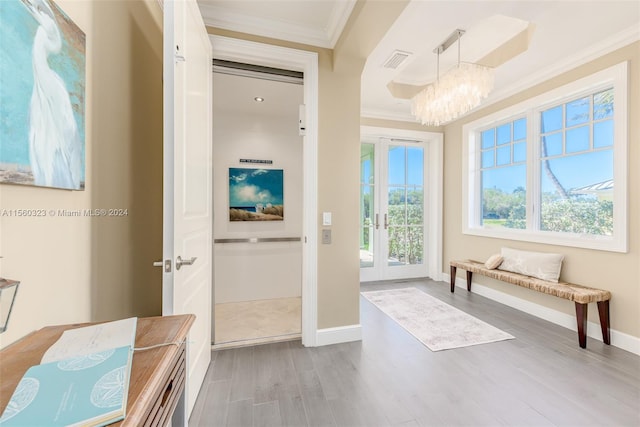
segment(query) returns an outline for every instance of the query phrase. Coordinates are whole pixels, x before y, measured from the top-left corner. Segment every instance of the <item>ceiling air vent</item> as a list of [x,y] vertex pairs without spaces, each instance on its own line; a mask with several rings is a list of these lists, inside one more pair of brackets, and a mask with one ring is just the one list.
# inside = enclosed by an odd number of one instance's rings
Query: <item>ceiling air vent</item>
[[412,55],[411,53],[398,50],[395,50],[391,55],[385,62],[383,65],[384,68],[393,69],[397,69],[408,57]]

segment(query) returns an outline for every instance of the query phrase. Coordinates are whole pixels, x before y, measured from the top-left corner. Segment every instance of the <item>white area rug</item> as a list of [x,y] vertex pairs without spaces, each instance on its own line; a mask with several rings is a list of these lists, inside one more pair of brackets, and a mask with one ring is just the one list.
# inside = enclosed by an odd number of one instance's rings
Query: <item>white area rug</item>
[[392,290],[362,292],[363,296],[433,351],[437,351],[500,341],[514,338],[513,336],[466,313],[424,293],[416,288],[403,288]]

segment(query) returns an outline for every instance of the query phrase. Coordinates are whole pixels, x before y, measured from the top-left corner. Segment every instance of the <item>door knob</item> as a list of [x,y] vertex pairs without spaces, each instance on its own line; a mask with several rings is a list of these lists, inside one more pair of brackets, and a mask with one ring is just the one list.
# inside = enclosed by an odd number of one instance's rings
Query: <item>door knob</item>
[[184,260],[180,257],[182,256],[178,256],[176,260],[176,269],[179,270],[184,265],[193,265],[193,264],[197,259],[197,257],[193,257],[188,260]]

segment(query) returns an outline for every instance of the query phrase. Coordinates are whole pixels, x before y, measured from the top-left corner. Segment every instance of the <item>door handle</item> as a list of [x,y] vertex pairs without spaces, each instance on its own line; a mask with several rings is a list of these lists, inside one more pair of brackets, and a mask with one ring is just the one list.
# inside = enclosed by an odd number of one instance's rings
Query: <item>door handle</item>
[[189,266],[194,264],[194,263],[197,259],[197,257],[193,257],[188,260],[184,260],[180,257],[182,256],[178,256],[176,260],[176,269],[179,270],[184,265],[185,265]]
[[376,213],[375,216],[375,228],[378,229],[379,229],[379,214]]
[[384,229],[388,229],[389,224],[388,221],[388,216],[386,212],[384,215]]

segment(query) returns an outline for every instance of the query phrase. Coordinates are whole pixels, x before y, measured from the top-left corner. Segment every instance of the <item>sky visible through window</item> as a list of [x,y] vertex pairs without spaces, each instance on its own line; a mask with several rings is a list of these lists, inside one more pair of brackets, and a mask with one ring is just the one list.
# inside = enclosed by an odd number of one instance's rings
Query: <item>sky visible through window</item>
[[[541,122],[540,137],[541,151],[546,148],[550,169],[562,186],[569,191],[613,179],[613,106],[612,89],[573,101],[541,112]],[[510,194],[519,187],[526,188],[526,179],[525,166],[515,166],[510,164],[512,160],[505,160],[512,156],[513,163],[524,160],[522,156],[523,146],[513,143],[511,151],[506,144],[519,139],[526,134],[526,119],[521,119],[481,132],[482,150],[495,148],[495,159],[492,160],[493,150],[483,151],[482,168],[491,167],[490,172],[483,174],[483,188],[494,188]],[[546,178],[544,169],[541,173],[541,186],[543,194],[556,192],[556,187],[551,180]]]
[[[405,168],[405,147],[401,146],[398,146],[389,148],[389,177],[388,179],[389,185],[405,185],[405,173],[406,175],[406,185],[414,185],[423,186],[423,161],[424,151],[420,148],[406,148],[407,164],[408,168]],[[361,184],[373,184],[372,161],[374,156],[368,156],[368,151],[365,154],[363,147],[363,154],[361,162]],[[372,189],[367,186],[362,190],[367,193]],[[367,146],[366,150],[370,150]]]

